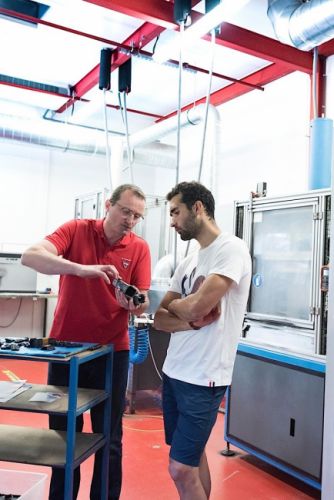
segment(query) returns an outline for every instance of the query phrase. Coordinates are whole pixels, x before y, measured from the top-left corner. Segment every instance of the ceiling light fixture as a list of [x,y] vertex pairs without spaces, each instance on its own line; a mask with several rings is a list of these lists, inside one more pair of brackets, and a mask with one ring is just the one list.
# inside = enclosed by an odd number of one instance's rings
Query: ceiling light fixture
[[[187,47],[196,40],[202,37],[218,26],[237,12],[247,4],[250,0],[221,0],[220,3],[213,8],[200,19],[194,23],[184,31],[183,40],[184,48]],[[171,42],[162,46],[159,51],[159,47],[153,55],[154,62],[162,63],[172,58],[172,55],[179,46],[180,42],[179,32]]]

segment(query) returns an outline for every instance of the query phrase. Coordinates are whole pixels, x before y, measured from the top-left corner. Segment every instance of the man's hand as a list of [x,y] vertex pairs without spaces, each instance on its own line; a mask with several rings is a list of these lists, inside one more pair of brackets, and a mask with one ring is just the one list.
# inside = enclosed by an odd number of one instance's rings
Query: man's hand
[[77,272],[77,276],[84,278],[94,279],[95,278],[102,278],[107,284],[111,284],[111,279],[119,279],[119,274],[115,266],[111,265],[80,265]]
[[216,305],[207,315],[200,319],[189,323],[192,328],[195,329],[199,329],[212,323],[218,319],[220,317],[221,311],[220,305]]
[[[117,288],[115,288],[115,293],[116,299],[119,305],[125,309],[135,313],[139,309],[143,306],[143,303],[138,303],[140,304],[135,305],[132,298],[131,299],[127,298],[125,294],[120,290]],[[140,293],[138,289],[137,289],[139,294]]]

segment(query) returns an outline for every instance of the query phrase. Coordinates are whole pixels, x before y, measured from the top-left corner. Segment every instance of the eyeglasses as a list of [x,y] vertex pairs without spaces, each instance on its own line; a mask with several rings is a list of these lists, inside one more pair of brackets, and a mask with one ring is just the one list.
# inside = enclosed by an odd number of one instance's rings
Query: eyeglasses
[[133,217],[135,221],[144,220],[144,216],[141,214],[137,213],[130,209],[121,205],[119,202],[114,203],[118,206],[123,216],[124,217],[126,218]]

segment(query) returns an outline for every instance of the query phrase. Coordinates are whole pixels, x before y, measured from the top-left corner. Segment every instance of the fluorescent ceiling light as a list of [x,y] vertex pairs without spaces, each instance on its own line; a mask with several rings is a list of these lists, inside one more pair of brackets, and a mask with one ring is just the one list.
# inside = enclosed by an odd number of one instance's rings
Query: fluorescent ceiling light
[[[250,0],[222,0],[219,4],[200,19],[185,30],[182,39],[183,48],[188,47],[191,43],[207,34],[213,29],[232,16],[247,4]],[[171,58],[171,54],[180,46],[180,33],[179,35],[173,39],[171,43],[157,49],[152,58],[157,62],[162,63]]]

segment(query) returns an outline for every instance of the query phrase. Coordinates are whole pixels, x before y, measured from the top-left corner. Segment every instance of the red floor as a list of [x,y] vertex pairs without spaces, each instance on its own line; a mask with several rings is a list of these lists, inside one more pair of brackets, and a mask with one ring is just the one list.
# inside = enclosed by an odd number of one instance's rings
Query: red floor
[[[124,480],[121,500],[177,500],[178,496],[174,486],[168,475],[168,447],[164,444],[163,425],[158,399],[150,391],[142,391],[138,393],[136,415],[124,415]],[[253,457],[238,450],[235,457],[224,457],[219,453],[224,447],[223,432],[224,415],[220,413],[207,447],[207,453],[212,475],[212,489],[211,500],[281,500],[320,499],[320,493],[312,488]],[[0,379],[5,380],[13,373],[20,378],[24,378],[33,383],[44,383],[46,375],[46,363],[37,363],[0,360]],[[33,415],[28,413],[0,411],[0,423],[47,427],[47,416],[38,414]],[[82,482],[78,500],[89,500],[89,488],[93,459],[89,458],[82,466]],[[29,471],[50,473],[49,468],[0,462],[0,469],[12,469]],[[89,428],[89,417],[87,416],[85,425]]]

